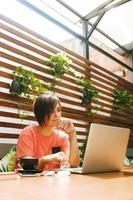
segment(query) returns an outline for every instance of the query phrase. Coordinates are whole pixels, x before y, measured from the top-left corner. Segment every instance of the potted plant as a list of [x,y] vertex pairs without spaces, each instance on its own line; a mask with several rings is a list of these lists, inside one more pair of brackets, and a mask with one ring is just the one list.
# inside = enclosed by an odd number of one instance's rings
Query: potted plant
[[[10,86],[9,91],[11,94],[19,97],[23,97],[33,99],[37,96],[43,93],[48,92],[46,91],[48,90],[43,87],[42,86],[40,80],[39,80],[34,76],[33,72],[29,71],[25,69],[20,66],[21,67],[17,67],[13,72],[13,79]],[[18,104],[17,102],[18,109],[18,113],[20,118],[24,118],[27,117],[27,113],[23,111],[21,111],[22,104],[20,98]]]
[[113,92],[114,104],[117,108],[121,110],[121,109],[126,108],[130,110],[133,110],[133,95],[131,94],[127,91],[126,90],[114,89]]
[[51,84],[50,85],[50,89],[54,89],[55,85],[57,80],[62,77],[65,73],[69,73],[70,71],[70,67],[68,66],[72,63],[71,59],[68,58],[65,52],[60,52],[62,53],[58,53],[51,56],[48,62],[49,67],[50,65],[49,73],[53,76],[53,80]]
[[87,105],[91,103],[93,101],[98,97],[98,91],[92,86],[92,82],[91,81],[86,79],[82,76],[78,77],[78,80],[76,81],[79,86],[80,86],[80,90],[82,93],[82,103],[83,105]]
[[40,95],[42,93],[46,92],[46,89],[42,87],[42,86],[39,80],[34,76],[33,72],[29,71],[25,69],[20,66],[21,67],[17,67],[16,70],[13,71],[13,80],[10,86],[10,88],[9,90],[11,94],[21,97],[31,98],[32,99],[36,96]]

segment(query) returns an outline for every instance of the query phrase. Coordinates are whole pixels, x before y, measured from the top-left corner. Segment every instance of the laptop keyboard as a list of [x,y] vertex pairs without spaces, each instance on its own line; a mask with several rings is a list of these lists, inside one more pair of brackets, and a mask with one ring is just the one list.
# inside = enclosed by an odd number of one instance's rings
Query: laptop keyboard
[[70,168],[70,172],[73,173],[82,173],[82,168],[80,167],[76,168]]

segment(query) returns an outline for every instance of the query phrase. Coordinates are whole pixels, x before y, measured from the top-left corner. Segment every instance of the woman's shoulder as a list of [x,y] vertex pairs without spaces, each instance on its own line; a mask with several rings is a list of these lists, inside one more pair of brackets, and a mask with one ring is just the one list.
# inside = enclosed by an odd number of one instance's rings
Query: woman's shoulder
[[36,125],[34,123],[33,125],[29,125],[22,129],[21,134],[28,134],[35,131],[36,129]]

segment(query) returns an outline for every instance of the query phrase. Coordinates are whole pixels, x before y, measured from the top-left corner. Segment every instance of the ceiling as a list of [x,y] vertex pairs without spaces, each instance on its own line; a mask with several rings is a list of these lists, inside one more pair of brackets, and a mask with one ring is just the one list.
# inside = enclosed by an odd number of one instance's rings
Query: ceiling
[[[74,0],[69,1],[67,0],[62,1],[60,0],[54,0],[50,1],[44,0],[40,0],[41,4],[46,5],[60,13],[62,17],[66,18],[75,24],[81,23],[83,21],[79,18],[82,17],[84,18],[84,17],[91,13],[99,13],[100,9],[98,9],[96,12],[96,8],[99,8],[105,5],[107,2],[107,5],[101,9],[101,11],[107,10],[105,13],[97,26],[97,28],[101,30],[115,41],[126,48],[128,50],[132,50],[133,48],[133,19],[133,7],[133,1],[131,0],[130,1],[126,0],[107,0],[109,1],[101,0],[92,0],[94,1],[88,0],[82,0],[82,4],[80,1]],[[117,49],[118,52],[123,53],[123,51],[117,46],[112,43],[102,36],[96,31],[94,31],[93,34],[94,37],[98,37],[101,41],[105,42],[113,49]],[[62,5],[68,6],[69,9],[73,9],[75,11],[81,16],[75,15],[67,9]],[[98,15],[95,17],[91,16],[93,17],[88,21],[93,23],[97,20]],[[118,4],[120,3],[121,5]],[[117,5],[116,7],[114,6]]]
[[[89,0],[84,0],[80,1],[74,0],[69,1],[67,0],[23,0],[1,0],[0,13],[5,15],[32,29],[37,31],[40,33],[44,34],[48,37],[55,37],[55,41],[63,40],[67,38],[70,38],[71,34],[66,32],[64,33],[62,29],[58,27],[54,24],[50,22],[46,19],[27,7],[27,6],[23,5],[26,1],[33,5],[41,11],[44,12],[66,26],[77,34],[82,35],[82,23],[85,18],[88,19],[90,15],[91,17],[89,20],[93,25],[97,19],[99,15],[104,11],[104,15],[98,23],[96,28],[102,32],[109,37],[104,37],[101,33],[95,29],[91,36],[95,37],[108,46],[120,53],[124,53],[120,46],[124,47],[128,50],[132,50],[133,48],[133,0]],[[107,38],[111,37],[112,40],[119,44],[119,46],[114,43]],[[55,34],[57,28],[60,32],[60,34]],[[120,3],[122,4],[116,7],[114,6]],[[88,29],[91,29],[90,25]],[[91,37],[89,39],[91,42]],[[106,6],[102,6],[106,4]],[[101,9],[99,8],[104,7]]]

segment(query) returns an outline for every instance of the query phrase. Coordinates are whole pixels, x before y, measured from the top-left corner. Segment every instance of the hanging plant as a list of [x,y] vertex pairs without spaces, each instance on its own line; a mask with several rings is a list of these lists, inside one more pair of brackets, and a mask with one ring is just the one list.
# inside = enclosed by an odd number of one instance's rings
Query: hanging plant
[[[33,99],[37,98],[35,97],[43,93],[48,92],[46,91],[48,90],[41,86],[40,80],[39,80],[34,76],[33,72],[29,71],[25,69],[24,69],[20,66],[21,67],[17,67],[16,70],[13,71],[13,79],[10,86],[9,91],[11,94],[19,97],[23,97]],[[24,112],[21,111],[22,103],[20,102],[17,103],[18,109],[18,113],[21,119],[22,118],[27,117],[27,116],[26,112],[22,111]]]
[[133,110],[133,95],[128,92],[129,91],[124,90],[114,89],[113,92],[114,104],[118,109],[123,110],[121,109],[126,108],[130,110]]
[[33,72],[29,71],[25,69],[24,69],[20,66],[21,67],[17,67],[15,71],[13,71],[13,80],[10,86],[10,90],[9,88],[10,93],[19,97],[24,97],[33,99],[37,96],[47,91],[45,88],[43,88],[39,80],[34,76]]
[[78,75],[78,80],[75,82],[80,86],[80,90],[82,94],[82,104],[87,105],[91,103],[92,101],[96,100],[96,99],[98,96],[98,91],[92,86],[92,82],[91,81],[86,79],[82,76],[79,77]]
[[72,63],[71,59],[68,58],[65,52],[60,52],[62,53],[58,53],[51,56],[48,62],[48,64],[51,68],[49,69],[49,73],[53,76],[53,80],[51,84],[50,85],[50,89],[54,89],[55,85],[56,85],[56,81],[60,78],[66,73],[67,75],[70,71],[70,67],[68,66]]

